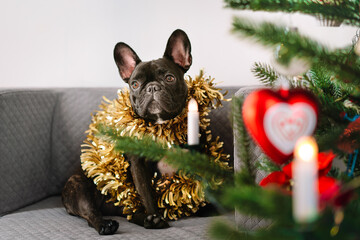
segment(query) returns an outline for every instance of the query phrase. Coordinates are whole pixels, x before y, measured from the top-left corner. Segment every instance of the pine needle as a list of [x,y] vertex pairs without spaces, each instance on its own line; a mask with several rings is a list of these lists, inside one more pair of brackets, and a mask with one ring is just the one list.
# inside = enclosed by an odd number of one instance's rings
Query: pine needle
[[263,84],[268,86],[271,87],[275,86],[276,81],[279,77],[279,73],[278,75],[273,68],[270,65],[262,63],[258,63],[256,62],[252,68],[252,70],[251,70],[254,74]]

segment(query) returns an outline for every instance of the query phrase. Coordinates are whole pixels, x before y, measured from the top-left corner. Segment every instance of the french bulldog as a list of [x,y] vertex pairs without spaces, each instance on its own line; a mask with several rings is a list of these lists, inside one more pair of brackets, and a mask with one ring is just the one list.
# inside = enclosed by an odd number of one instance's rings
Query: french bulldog
[[[184,31],[178,29],[173,32],[168,40],[163,58],[146,62],[142,62],[133,49],[123,42],[117,43],[114,49],[114,58],[121,77],[129,86],[130,94],[130,101],[133,109],[138,116],[148,121],[158,124],[175,117],[181,113],[185,106],[187,97],[187,85],[184,79],[184,75],[192,64],[191,45],[188,37]],[[117,230],[119,225],[117,221],[102,217],[108,215],[122,215],[122,211],[121,206],[115,207],[113,203],[106,203],[106,196],[102,195],[96,188],[92,180],[86,177],[81,169],[79,173],[75,174],[69,178],[62,192],[62,200],[66,209],[69,214],[79,216],[87,220],[89,226],[93,227],[102,235],[114,234]],[[170,227],[164,218],[160,215],[151,183],[154,168],[148,168],[150,163],[141,158],[132,155],[126,154],[126,158],[130,163],[130,171],[136,190],[140,196],[144,210],[135,214],[131,221],[146,228],[157,229]]]

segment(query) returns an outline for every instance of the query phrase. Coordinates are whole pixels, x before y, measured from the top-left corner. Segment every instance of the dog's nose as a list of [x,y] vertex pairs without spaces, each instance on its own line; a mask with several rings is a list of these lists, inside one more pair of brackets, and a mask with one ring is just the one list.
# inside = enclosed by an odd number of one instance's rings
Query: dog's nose
[[149,93],[153,93],[159,91],[161,89],[159,85],[155,84],[151,84],[147,86],[147,92]]

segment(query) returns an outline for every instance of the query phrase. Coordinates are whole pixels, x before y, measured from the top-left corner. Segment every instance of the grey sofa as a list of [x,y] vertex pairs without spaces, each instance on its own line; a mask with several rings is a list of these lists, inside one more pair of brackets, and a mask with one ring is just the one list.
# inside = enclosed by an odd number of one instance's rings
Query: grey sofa
[[[85,134],[91,119],[91,114],[95,111],[102,100],[102,96],[112,99],[116,97],[117,89],[113,88],[94,89],[76,88],[62,89],[0,89],[0,239],[209,239],[208,232],[209,225],[213,220],[224,216],[210,217],[192,217],[170,222],[171,228],[162,230],[148,230],[127,222],[125,218],[115,217],[120,224],[117,234],[110,236],[99,236],[96,231],[88,226],[85,220],[67,214],[61,202],[60,194],[63,186],[68,178],[80,165],[80,146],[85,138]],[[218,135],[225,143],[225,151],[233,156],[233,137],[230,116],[230,103],[225,103],[223,108],[212,111],[211,117],[213,135]],[[249,222],[245,218],[239,217],[243,224],[252,227],[255,223]],[[231,97],[239,88],[228,88]],[[230,214],[230,221],[234,220]]]

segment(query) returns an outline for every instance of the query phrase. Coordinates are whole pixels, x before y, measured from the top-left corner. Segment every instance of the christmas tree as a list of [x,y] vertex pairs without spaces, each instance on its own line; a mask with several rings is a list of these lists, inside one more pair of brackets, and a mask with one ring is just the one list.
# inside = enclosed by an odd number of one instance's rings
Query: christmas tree
[[[271,174],[259,184],[264,186],[271,182],[280,187],[275,189],[260,188],[243,180],[242,173],[237,174],[235,186],[224,195],[224,202],[235,207],[244,214],[274,220],[268,228],[248,232],[240,228],[230,228],[225,224],[218,224],[213,230],[214,235],[221,239],[226,228],[229,239],[241,238],[250,239],[328,239],[332,237],[336,239],[356,239],[360,236],[360,232],[355,225],[359,223],[355,216],[359,213],[359,200],[354,198],[354,194],[359,191],[359,163],[357,156],[359,137],[357,118],[359,113],[359,103],[358,74],[360,70],[358,51],[357,35],[353,45],[341,49],[331,50],[319,43],[301,35],[297,31],[270,23],[254,24],[245,19],[235,18],[233,22],[233,31],[247,37],[251,38],[264,45],[275,49],[275,62],[273,66],[256,62],[252,70],[257,78],[269,87],[273,87],[285,78],[291,86],[308,90],[318,97],[320,111],[318,124],[314,135],[319,146],[319,152],[331,150],[331,154],[336,153],[336,161],[345,161],[348,167],[345,174],[334,168],[330,171],[322,172],[321,164],[333,157],[320,153],[318,158],[319,164],[319,185],[326,186],[320,191],[331,192],[329,182],[325,183],[320,181],[330,177],[341,181],[342,187],[333,197],[322,202],[322,209],[319,217],[315,220],[302,223],[295,221],[292,211],[291,194],[278,193],[291,189],[298,180],[286,180],[289,176],[288,166],[274,164],[269,160],[264,168]],[[347,24],[353,26],[359,26],[360,22],[359,7],[359,1],[310,1],[292,1],[282,0],[278,1],[260,0],[252,1],[226,0],[227,6],[238,10],[298,12],[315,16],[329,24]],[[244,99],[233,99],[235,117],[237,136],[243,136],[239,141],[240,154],[248,144],[241,116]],[[252,168],[246,168],[243,172],[252,172]],[[284,181],[278,178],[286,177]],[[321,194],[321,199],[327,194]]]
[[[100,133],[109,137],[115,142],[115,149],[127,149],[127,152],[158,161],[164,159],[170,164],[194,174],[201,172],[200,178],[210,187],[214,175],[223,178],[223,186],[219,188],[212,188],[208,192],[219,205],[230,209],[235,208],[244,215],[269,219],[269,223],[266,227],[248,231],[240,226],[231,227],[229,223],[216,223],[211,230],[213,238],[221,239],[358,239],[360,235],[359,225],[360,201],[356,197],[360,192],[360,161],[356,161],[360,144],[358,115],[360,111],[360,77],[359,44],[355,41],[353,45],[341,49],[331,50],[321,44],[302,35],[297,31],[271,23],[254,24],[245,19],[235,18],[233,22],[233,31],[276,50],[276,66],[256,62],[252,71],[264,84],[271,88],[286,80],[292,88],[300,88],[310,92],[317,97],[319,106],[318,124],[313,134],[319,147],[318,161],[319,179],[326,180],[321,197],[321,210],[316,218],[306,222],[299,222],[294,219],[291,190],[293,183],[289,169],[294,167],[290,162],[277,163],[265,158],[260,167],[269,173],[268,178],[259,185],[255,182],[255,167],[251,163],[249,152],[250,138],[244,123],[242,111],[246,99],[242,97],[232,98],[234,127],[239,158],[245,163],[240,171],[233,175],[229,174],[229,170],[217,164],[204,154],[191,150],[186,150],[176,147],[165,149],[162,144],[152,141],[151,136],[140,139],[118,135],[114,129],[104,127],[99,128]],[[239,10],[296,12],[313,15],[328,23],[335,24],[341,23],[353,26],[360,26],[359,1],[349,0],[292,0],[225,0],[227,7]],[[330,170],[331,161],[344,161],[348,169],[344,173],[335,168]],[[269,182],[277,183],[270,186]],[[278,180],[280,175],[283,181]]]

